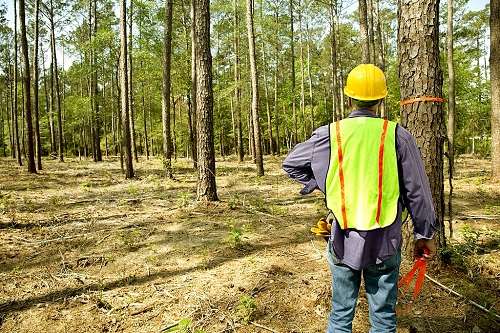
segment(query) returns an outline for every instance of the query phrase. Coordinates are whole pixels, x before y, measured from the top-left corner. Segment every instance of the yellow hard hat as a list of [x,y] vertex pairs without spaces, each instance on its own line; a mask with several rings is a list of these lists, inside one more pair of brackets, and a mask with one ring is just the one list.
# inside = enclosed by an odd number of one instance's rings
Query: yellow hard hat
[[344,88],[344,93],[348,96],[357,100],[368,101],[381,99],[387,96],[387,88],[385,76],[382,70],[378,67],[372,64],[360,64],[353,69],[348,75],[346,85]]

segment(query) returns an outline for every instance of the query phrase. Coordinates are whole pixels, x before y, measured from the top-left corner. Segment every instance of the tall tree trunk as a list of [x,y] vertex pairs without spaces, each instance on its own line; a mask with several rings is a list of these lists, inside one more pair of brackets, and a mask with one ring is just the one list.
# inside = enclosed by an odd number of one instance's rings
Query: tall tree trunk
[[[280,149],[279,122],[278,97],[278,82],[279,60],[280,52],[278,40],[276,38],[275,59],[274,84],[274,110],[275,118],[274,116],[275,126],[276,148],[277,155],[280,155]],[[276,35],[279,36],[279,16],[278,9],[276,6],[275,13],[275,25],[278,30]]]
[[165,6],[164,38],[163,63],[163,75],[162,98],[162,112],[163,134],[163,148],[165,176],[169,178],[173,178],[172,173],[171,159],[172,151],[171,137],[170,118],[170,102],[171,80],[171,52],[172,30],[172,0],[167,0]]
[[14,0],[14,107],[13,111],[14,115],[15,142],[16,150],[16,154],[17,160],[19,165],[22,166],[21,148],[20,144],[19,133],[18,108],[18,90],[17,86],[18,78],[18,57],[17,52],[18,48],[17,41],[17,0]]
[[306,24],[307,38],[308,36],[307,45],[307,71],[309,90],[309,96],[310,112],[311,130],[309,134],[310,134],[315,130],[314,109],[313,91],[312,86],[311,65],[311,52],[310,48],[311,40],[309,28],[308,24]]
[[35,135],[36,152],[37,162],[37,166],[38,170],[42,170],[42,146],[40,134],[39,107],[39,69],[38,58],[39,36],[39,0],[35,0],[35,25],[34,48],[33,71],[33,82],[34,104]]
[[292,106],[293,124],[294,128],[293,137],[293,144],[296,144],[298,141],[298,130],[296,110],[295,99],[295,85],[296,87],[295,69],[294,38],[294,29],[293,6],[293,0],[290,0],[289,3],[290,26],[291,36],[290,42],[291,56],[291,75],[292,83],[291,90]]
[[449,172],[449,184],[450,188],[449,193],[448,207],[449,217],[449,224],[450,238],[453,238],[453,230],[452,226],[453,210],[452,206],[453,190],[454,160],[454,148],[455,126],[455,81],[453,57],[453,24],[454,8],[453,10],[454,0],[448,0],[447,8],[448,6],[447,39],[447,51],[448,81],[448,124],[447,128],[448,134],[448,150]]
[[134,178],[133,161],[131,141],[129,109],[128,74],[129,74],[127,66],[128,59],[127,52],[128,51],[127,44],[127,31],[126,8],[126,0],[120,0],[120,40],[121,44],[120,53],[120,87],[121,99],[122,121],[123,132],[122,135],[122,148],[125,152],[125,179]]
[[[264,89],[265,95],[266,107],[268,127],[269,152],[269,153],[274,155],[273,138],[273,133],[272,118],[270,108],[269,95],[267,77],[267,70],[265,65],[267,61],[266,49],[264,41],[264,36],[261,37],[262,58],[262,62],[264,70],[263,71]],[[260,20],[262,25],[263,19],[263,1],[261,0],[260,5]],[[264,27],[261,27],[262,34],[264,30]]]
[[9,93],[10,113],[10,117],[7,118],[9,119],[10,118],[9,126],[9,130],[10,144],[11,144],[10,149],[11,156],[14,160],[16,157],[15,134],[15,131],[14,126],[15,128],[14,119],[14,109],[15,111],[14,102],[14,82],[12,70],[12,65],[9,58],[8,65],[9,87]]
[[492,174],[494,179],[500,180],[500,0],[490,0],[490,69],[491,91],[491,117],[492,139]]
[[197,119],[198,115],[198,109],[197,102],[198,98],[197,87],[197,67],[196,57],[197,49],[198,45],[196,43],[197,39],[195,38],[196,22],[196,4],[197,0],[191,0],[191,41],[192,39],[191,48],[191,82],[192,112],[191,117],[192,123],[191,125],[193,134],[191,143],[193,163],[194,168],[197,169],[198,153],[198,123]]
[[[94,129],[94,141],[95,161],[98,162],[102,161],[102,153],[100,143],[101,122],[100,118],[99,103],[98,97],[97,66],[97,53],[94,44],[91,53],[92,88],[92,100],[95,120]],[[94,39],[97,35],[98,24],[97,15],[97,0],[90,0],[93,2],[92,11],[93,22],[92,26],[93,34]]]
[[172,147],[171,151],[173,155],[175,160],[177,161],[177,147],[176,128],[176,101],[174,97],[173,92],[171,92],[171,96],[172,114],[172,138],[171,143],[172,141]]
[[[267,121],[268,125],[268,132],[269,148],[269,152],[272,156],[275,153],[273,145],[273,131],[272,116],[270,108],[269,93],[268,85],[267,80],[267,73],[266,75],[267,70],[265,69],[263,72],[264,88],[266,104]],[[262,45],[263,59],[267,59],[265,52],[265,47],[264,42]]]
[[26,134],[25,117],[25,110],[24,97],[25,99],[24,90],[24,77],[23,68],[21,65],[21,104],[22,108],[21,113],[21,122],[22,126],[21,139],[20,137],[21,143],[21,151],[25,159],[27,158],[26,153]]
[[[398,19],[400,23],[398,33],[399,76],[400,82],[401,99],[405,100],[421,96],[442,96],[442,74],[439,61],[439,0],[418,1],[410,2],[398,0]],[[431,191],[436,211],[439,246],[446,246],[443,223],[444,217],[443,142],[445,130],[441,103],[429,102],[416,102],[401,106],[401,113],[402,125],[410,131],[414,136],[422,154],[426,172],[429,178]],[[420,69],[415,72],[415,68]]]
[[134,10],[133,4],[134,0],[131,0],[129,10],[130,8],[130,17],[128,21],[129,27],[129,41],[128,48],[129,46],[128,55],[128,72],[129,70],[128,78],[128,82],[129,86],[128,90],[129,96],[129,109],[130,125],[131,145],[134,157],[136,162],[138,162],[137,146],[136,142],[135,119],[135,107],[134,103],[133,80],[133,59],[132,55],[133,51],[133,8]]
[[24,71],[23,70],[24,78],[24,103],[27,134],[27,150],[28,172],[32,173],[36,173],[35,155],[34,148],[34,134],[32,121],[31,104],[31,85],[30,74],[29,55],[26,29],[25,6],[25,0],[19,0],[19,13],[20,19],[21,39],[22,55],[23,53]]
[[[187,111],[188,121],[189,136],[188,145],[190,150],[190,154],[193,160],[193,166],[196,170],[196,153],[195,124],[193,120],[193,116],[196,109],[192,107],[192,102],[193,96],[188,88],[187,96],[188,112]],[[183,14],[182,18],[185,37],[186,49],[186,53],[190,53],[190,44],[192,44],[193,23],[189,23],[187,11],[185,9],[184,2],[181,2]],[[191,75],[195,74],[195,70],[194,63],[193,53],[191,53],[191,68],[192,72]],[[194,17],[194,9],[191,3],[191,13]],[[191,90],[193,85],[195,86],[195,82],[191,80]],[[191,32],[191,38],[189,37]]]
[[300,103],[302,122],[302,139],[306,141],[307,132],[306,128],[305,105],[305,80],[304,75],[305,77],[304,62],[304,48],[303,43],[304,41],[303,36],[302,17],[302,13],[299,9],[299,32],[300,54],[300,60],[301,82],[301,105]]
[[338,89],[337,64],[337,35],[336,31],[337,21],[337,0],[330,0],[330,6],[331,44],[331,53],[332,75],[332,93],[333,115],[333,121],[341,120],[340,110],[339,112]]
[[377,56],[377,65],[385,72],[385,47],[384,47],[382,26],[380,16],[380,8],[379,0],[372,0],[374,5],[373,12],[374,10],[374,28],[376,28],[376,36],[377,46],[375,47]]
[[366,0],[367,2],[367,9],[368,31],[369,39],[370,59],[370,63],[375,64],[376,53],[375,44],[375,39],[374,34],[375,36],[374,17],[374,9],[373,0]]
[[9,58],[8,65],[9,69],[8,70],[8,77],[6,95],[5,106],[6,106],[8,130],[9,138],[9,145],[11,157],[13,157],[14,151],[14,139],[12,129],[12,81],[10,60]]
[[63,129],[61,103],[58,72],[56,49],[55,29],[54,22],[53,6],[53,2],[54,1],[50,0],[50,16],[51,38],[51,42],[52,50],[51,49],[52,56],[52,65],[54,73],[54,87],[57,104],[58,122],[58,151],[59,161],[64,163],[64,136]]
[[[149,142],[147,126],[147,117],[145,103],[145,95],[144,82],[144,78],[141,83],[142,97],[142,105],[143,123],[144,139],[144,143],[146,151],[146,159],[149,160],[150,151],[149,148]],[[142,70],[142,60],[141,62],[141,72]]]
[[237,156],[237,149],[238,143],[236,135],[237,131],[236,130],[236,123],[235,114],[233,97],[231,96],[229,97],[230,103],[231,117],[232,123],[233,143],[234,151]]
[[[6,153],[5,134],[5,120],[4,115],[3,108],[0,107],[0,144],[2,148],[3,152],[3,157],[7,157]],[[7,91],[5,91],[5,101],[3,101],[2,94],[2,90],[0,90],[0,105],[5,106],[5,113],[8,115],[9,110],[8,109]]]
[[47,85],[48,85],[47,80],[47,76],[45,64],[45,55],[43,47],[41,49],[42,60],[43,78],[45,101],[45,107],[46,113],[48,117],[48,125],[50,140],[50,156],[52,157],[56,155],[56,137],[54,124],[53,113],[53,75],[52,66],[50,66],[50,90],[51,94],[49,96]]
[[239,29],[239,21],[238,4],[238,0],[233,0],[234,18],[234,24],[233,28],[234,40],[234,45],[235,61],[234,65],[235,95],[234,103],[236,122],[237,133],[233,134],[237,137],[237,146],[236,148],[239,162],[242,162],[244,158],[243,139],[242,129],[241,112],[241,98],[240,75],[239,40],[240,36]]
[[371,52],[370,48],[369,37],[367,14],[367,0],[358,0],[359,6],[358,12],[359,16],[360,32],[360,42],[362,50],[362,63],[370,63],[370,56]]
[[215,169],[215,154],[214,139],[213,116],[213,99],[212,76],[212,60],[210,46],[210,19],[209,0],[194,0],[195,10],[194,30],[195,58],[197,74],[197,92],[196,96],[197,130],[198,175],[197,190],[197,200],[204,201],[218,201],[216,188]]
[[255,41],[253,17],[253,0],[246,0],[246,18],[249,48],[250,71],[252,86],[252,117],[255,151],[255,160],[257,167],[257,176],[263,176],[264,174],[262,148],[259,115],[259,95],[258,76],[256,64],[256,58]]
[[[376,46],[373,52],[377,54],[377,59],[376,61],[378,66],[385,72],[385,50],[383,36],[382,26],[380,17],[379,0],[371,0],[375,2],[374,3],[373,13],[374,17],[374,22],[376,30]],[[388,118],[386,109],[385,100],[380,104],[380,114],[382,118]]]

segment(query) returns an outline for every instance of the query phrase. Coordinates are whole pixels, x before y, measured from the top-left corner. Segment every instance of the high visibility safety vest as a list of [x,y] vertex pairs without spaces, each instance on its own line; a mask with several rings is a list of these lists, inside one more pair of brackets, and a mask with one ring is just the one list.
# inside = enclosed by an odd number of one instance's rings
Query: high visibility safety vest
[[341,228],[365,231],[381,228],[391,225],[396,220],[399,194],[399,186],[395,140],[396,134],[396,123],[384,119],[367,117],[347,118],[330,124],[330,163],[326,180],[326,205],[334,214]]

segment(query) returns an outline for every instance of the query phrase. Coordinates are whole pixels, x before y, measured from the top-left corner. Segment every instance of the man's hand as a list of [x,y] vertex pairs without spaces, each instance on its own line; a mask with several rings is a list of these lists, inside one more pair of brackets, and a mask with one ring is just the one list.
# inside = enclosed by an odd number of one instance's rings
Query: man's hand
[[[415,242],[414,249],[414,258],[420,258],[422,257],[428,260],[432,259],[435,256],[436,252],[436,244],[434,239],[420,239]],[[429,251],[425,251],[426,248]]]

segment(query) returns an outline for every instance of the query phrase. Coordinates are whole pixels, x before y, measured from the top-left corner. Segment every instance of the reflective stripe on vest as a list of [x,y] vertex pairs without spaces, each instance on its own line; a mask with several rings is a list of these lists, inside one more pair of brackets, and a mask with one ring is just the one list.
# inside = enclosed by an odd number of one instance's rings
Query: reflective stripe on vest
[[330,124],[330,163],[326,180],[326,200],[327,206],[334,214],[339,224],[342,229],[371,230],[385,227],[393,223],[396,219],[399,194],[399,187],[395,141],[396,123],[382,119],[366,117],[349,118]]

